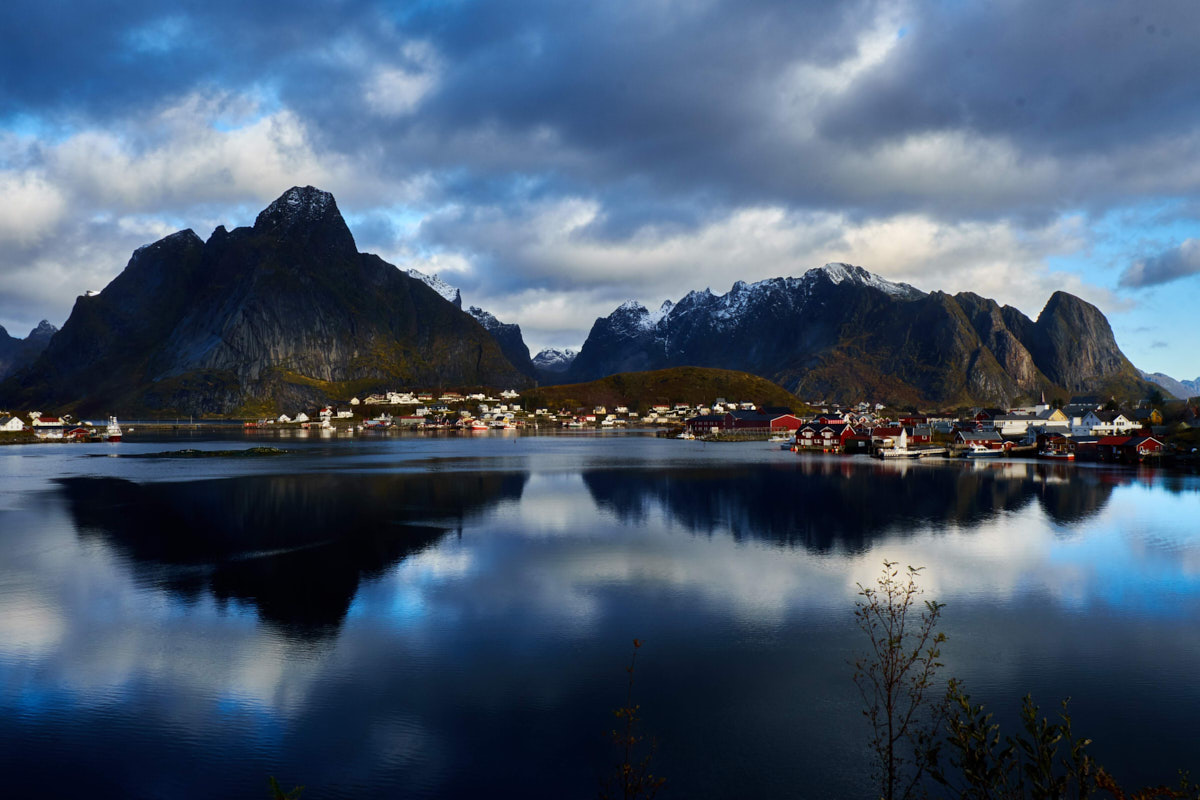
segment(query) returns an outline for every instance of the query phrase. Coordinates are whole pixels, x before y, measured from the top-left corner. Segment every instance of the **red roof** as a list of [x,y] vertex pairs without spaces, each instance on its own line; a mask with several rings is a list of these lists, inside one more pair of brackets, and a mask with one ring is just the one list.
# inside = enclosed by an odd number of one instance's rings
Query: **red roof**
[[1122,446],[1126,444],[1134,438],[1129,436],[1107,436],[1098,440],[1097,445],[1100,446]]

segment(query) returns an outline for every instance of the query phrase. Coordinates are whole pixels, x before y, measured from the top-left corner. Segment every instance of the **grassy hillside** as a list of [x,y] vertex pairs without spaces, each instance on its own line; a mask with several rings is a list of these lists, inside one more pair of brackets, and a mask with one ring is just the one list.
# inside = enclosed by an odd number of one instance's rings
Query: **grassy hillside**
[[655,404],[686,403],[690,405],[710,405],[718,396],[730,401],[753,402],[760,406],[780,406],[803,412],[807,408],[791,393],[766,379],[742,372],[710,368],[678,367],[663,370],[621,373],[588,383],[543,387],[522,391],[522,404],[529,409],[544,407],[552,409],[603,406],[612,407],[623,405],[643,413]]

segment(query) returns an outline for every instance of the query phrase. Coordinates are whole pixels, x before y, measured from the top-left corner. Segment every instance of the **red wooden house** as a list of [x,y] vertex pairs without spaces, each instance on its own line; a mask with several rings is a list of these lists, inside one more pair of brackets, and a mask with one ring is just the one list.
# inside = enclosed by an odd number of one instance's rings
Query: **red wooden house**
[[797,430],[796,437],[797,448],[819,450],[826,452],[844,452],[846,440],[855,433],[853,427],[844,422],[824,424],[817,422],[813,422],[802,426]]
[[770,428],[772,433],[781,433],[785,431],[796,431],[804,424],[802,420],[794,415],[790,414],[785,414],[773,417],[770,421]]

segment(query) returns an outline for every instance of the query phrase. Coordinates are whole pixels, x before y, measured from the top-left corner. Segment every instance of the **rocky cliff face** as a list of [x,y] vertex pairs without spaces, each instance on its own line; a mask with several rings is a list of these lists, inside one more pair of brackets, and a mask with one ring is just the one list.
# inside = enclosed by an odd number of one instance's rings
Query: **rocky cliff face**
[[529,381],[506,360],[492,337],[472,319],[428,287],[375,256],[359,252],[331,194],[309,187],[291,189],[260,213],[253,226],[229,231],[219,226],[206,243],[188,229],[136,251],[125,270],[98,295],[79,298],[70,318],[39,360],[0,387],[0,395],[20,403],[73,408],[83,413],[180,411],[193,414],[267,410],[402,386],[528,385]]
[[853,400],[867,397],[899,404],[1012,404],[1023,398],[1103,391],[1139,393],[1146,387],[1116,345],[1106,319],[1096,308],[1064,292],[1054,295],[1035,323],[1013,308],[973,294],[924,293],[908,285],[889,282],[858,267],[834,263],[795,278],[775,278],[752,284],[737,282],[726,295],[695,291],[653,313],[635,302],[627,303],[596,323],[567,377],[580,382],[620,372],[688,365],[740,370],[767,377],[808,399]]
[[12,336],[0,325],[0,379],[32,363],[42,352],[58,329],[47,321],[43,319],[23,340]]
[[1031,332],[1026,334],[1026,345],[1047,377],[1056,384],[1072,392],[1086,392],[1096,388],[1098,379],[1125,379],[1138,377],[1136,370],[1117,346],[1108,321],[1096,307],[1072,295],[1060,291],[1053,294],[1036,321]]
[[500,322],[493,314],[471,305],[468,312],[496,341],[501,351],[511,364],[523,374],[532,379],[536,379],[538,373],[531,360],[528,346],[524,343],[520,325]]

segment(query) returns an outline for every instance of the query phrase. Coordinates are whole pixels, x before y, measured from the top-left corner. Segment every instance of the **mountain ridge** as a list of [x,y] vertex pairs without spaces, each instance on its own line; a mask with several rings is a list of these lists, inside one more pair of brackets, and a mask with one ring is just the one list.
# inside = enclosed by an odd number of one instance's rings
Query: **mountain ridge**
[[532,382],[507,361],[494,339],[477,322],[426,285],[374,255],[359,252],[332,195],[312,187],[292,187],[259,214],[254,225],[229,231],[220,225],[206,242],[188,228],[135,251],[125,269],[98,295],[78,297],[70,317],[36,361],[0,385],[0,394],[10,405],[45,405],[82,412],[231,414],[264,413],[299,404],[313,404],[410,383],[432,386],[498,385],[525,386]]
[[654,313],[632,300],[596,321],[565,379],[577,383],[616,373],[686,365],[741,370],[768,378],[803,397],[846,401],[872,398],[896,405],[1008,405],[1022,399],[1096,393],[1146,396],[1148,386],[1117,346],[1107,319],[1095,306],[1064,292],[1055,292],[1035,321],[1016,309],[972,293],[924,292],[906,284],[889,281],[860,267],[837,262],[809,270],[799,277],[770,278],[750,284],[738,280],[725,295],[693,290],[673,304],[669,299]]

